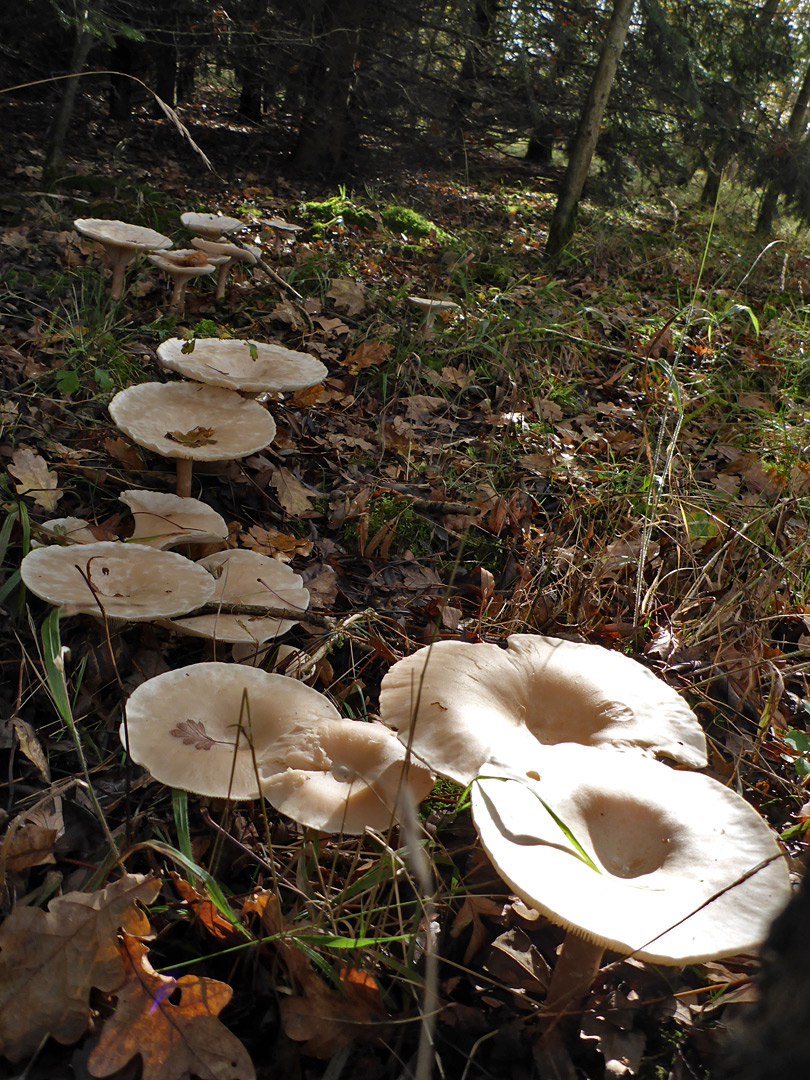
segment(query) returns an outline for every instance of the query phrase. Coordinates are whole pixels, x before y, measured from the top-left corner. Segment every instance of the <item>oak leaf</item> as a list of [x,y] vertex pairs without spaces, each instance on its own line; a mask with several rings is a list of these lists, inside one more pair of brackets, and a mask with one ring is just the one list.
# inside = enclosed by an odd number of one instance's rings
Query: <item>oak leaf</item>
[[[88,1060],[88,1069],[92,1076],[105,1077],[122,1068],[138,1053],[142,1057],[142,1080],[178,1080],[190,1073],[202,1080],[255,1080],[255,1072],[246,1049],[218,1018],[218,1014],[231,999],[233,992],[228,984],[188,974],[177,980],[157,973],[149,964],[146,945],[125,933],[119,953],[126,970],[126,980],[117,993],[117,1007],[112,1017],[105,1021],[101,1035]],[[176,1004],[169,999],[179,994],[180,998]]]
[[19,495],[31,495],[35,503],[48,512],[54,512],[63,492],[58,488],[57,474],[51,472],[46,461],[40,456],[28,448],[20,448],[14,452],[8,471],[18,480],[14,487]]
[[118,943],[119,928],[143,937],[150,932],[147,917],[135,904],[152,902],[160,889],[160,881],[140,875],[127,875],[103,889],[90,893],[71,892],[50,902],[47,911],[30,907],[16,907],[0,928],[0,1052],[15,1063],[34,1052],[47,1034],[65,1045],[79,1040],[87,1028],[90,1016],[89,997],[92,988],[111,993],[124,983],[125,971]]

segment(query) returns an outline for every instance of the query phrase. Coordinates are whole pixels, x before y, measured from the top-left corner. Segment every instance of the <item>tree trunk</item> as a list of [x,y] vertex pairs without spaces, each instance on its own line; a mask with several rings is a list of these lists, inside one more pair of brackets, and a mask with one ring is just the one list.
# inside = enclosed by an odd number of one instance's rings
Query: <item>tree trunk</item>
[[79,24],[76,28],[76,37],[70,63],[69,77],[65,82],[64,93],[48,135],[43,171],[43,186],[46,190],[53,185],[60,171],[63,161],[63,152],[68,129],[72,118],[79,85],[79,75],[83,70],[94,40],[94,35],[88,31],[85,25]]
[[628,32],[635,0],[615,0],[605,40],[584,105],[550,227],[546,248],[547,258],[555,261],[573,235],[577,207],[588,173],[599,135],[601,122]]
[[[795,152],[807,127],[808,113],[810,109],[810,66],[808,66],[785,130],[784,141],[779,149],[786,155]],[[756,233],[767,234],[772,230],[773,220],[780,192],[780,183],[775,177],[768,183],[760,208],[756,225]]]

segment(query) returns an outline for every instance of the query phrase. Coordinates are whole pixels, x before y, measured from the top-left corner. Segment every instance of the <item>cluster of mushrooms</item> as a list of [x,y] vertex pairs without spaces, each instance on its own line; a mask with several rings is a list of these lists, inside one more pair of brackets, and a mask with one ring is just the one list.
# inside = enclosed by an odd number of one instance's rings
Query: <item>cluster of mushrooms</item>
[[[546,1001],[549,1011],[577,1008],[590,986],[606,948],[662,964],[680,965],[743,952],[758,946],[790,892],[787,864],[769,826],[741,796],[697,770],[707,766],[705,738],[696,717],[678,694],[641,664],[601,647],[534,635],[514,635],[505,646],[442,640],[393,664],[382,681],[379,722],[343,719],[326,696],[295,678],[238,663],[199,662],[145,681],[129,698],[119,734],[129,755],[165,784],[209,797],[265,800],[303,826],[329,832],[360,833],[410,819],[439,774],[470,787],[474,825],[492,864],[517,896],[567,930]],[[305,611],[309,595],[288,566],[253,552],[227,549],[196,562],[168,549],[181,544],[224,541],[228,531],[220,515],[190,495],[192,461],[237,458],[267,447],[276,432],[271,415],[254,396],[303,388],[320,382],[327,372],[315,358],[273,345],[237,340],[168,340],[157,349],[160,363],[189,381],[139,384],[116,394],[109,408],[114,421],[135,443],[177,460],[177,494],[129,490],[121,496],[135,519],[130,540],[97,542],[88,523],[68,518],[44,527],[66,544],[36,548],[22,561],[22,579],[32,592],[72,614],[80,612],[132,620],[160,620],[180,632],[255,645],[288,630],[291,620],[220,612],[217,606],[238,604]],[[123,279],[124,254],[112,269]],[[230,220],[215,218],[219,236]],[[128,235],[129,252],[139,243]]]

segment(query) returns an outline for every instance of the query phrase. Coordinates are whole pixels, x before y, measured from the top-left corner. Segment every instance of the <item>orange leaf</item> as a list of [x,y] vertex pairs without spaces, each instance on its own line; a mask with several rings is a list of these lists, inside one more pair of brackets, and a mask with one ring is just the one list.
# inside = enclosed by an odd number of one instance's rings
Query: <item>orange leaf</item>
[[[88,1069],[92,1076],[104,1077],[122,1068],[137,1054],[142,1055],[142,1080],[178,1080],[190,1073],[202,1080],[255,1080],[255,1072],[245,1047],[222,1023],[217,1015],[231,999],[233,992],[228,984],[187,974],[178,980],[158,974],[149,964],[146,945],[125,934],[120,949],[127,974],[125,983],[117,992],[117,1007],[112,1017],[105,1022],[99,1041],[89,1055]],[[169,999],[179,991],[180,1002],[174,1005]]]

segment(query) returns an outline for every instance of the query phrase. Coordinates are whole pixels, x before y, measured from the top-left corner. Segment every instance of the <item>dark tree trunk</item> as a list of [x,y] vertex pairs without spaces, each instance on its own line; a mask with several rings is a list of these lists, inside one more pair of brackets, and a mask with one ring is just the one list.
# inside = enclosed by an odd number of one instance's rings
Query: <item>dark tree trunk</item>
[[69,126],[72,118],[79,86],[79,75],[83,70],[95,38],[83,25],[76,27],[76,38],[71,58],[69,75],[73,76],[65,81],[63,96],[48,135],[43,170],[43,185],[46,189],[55,183],[63,160],[64,146]]
[[125,122],[130,119],[132,111],[132,94],[133,82],[128,76],[134,73],[137,47],[134,41],[125,38],[117,41],[110,55],[110,67],[113,72],[110,76],[109,103],[110,118],[117,122]]
[[[783,152],[787,154],[795,151],[807,127],[808,110],[810,109],[810,66],[808,66],[785,130]],[[779,181],[774,178],[769,183],[763,196],[756,225],[756,233],[767,234],[772,230],[773,221],[779,196],[781,192]]]
[[595,70],[570,153],[568,164],[552,219],[545,253],[553,262],[560,254],[574,233],[576,211],[599,135],[601,122],[627,35],[635,0],[614,0],[614,5],[602,51]]

